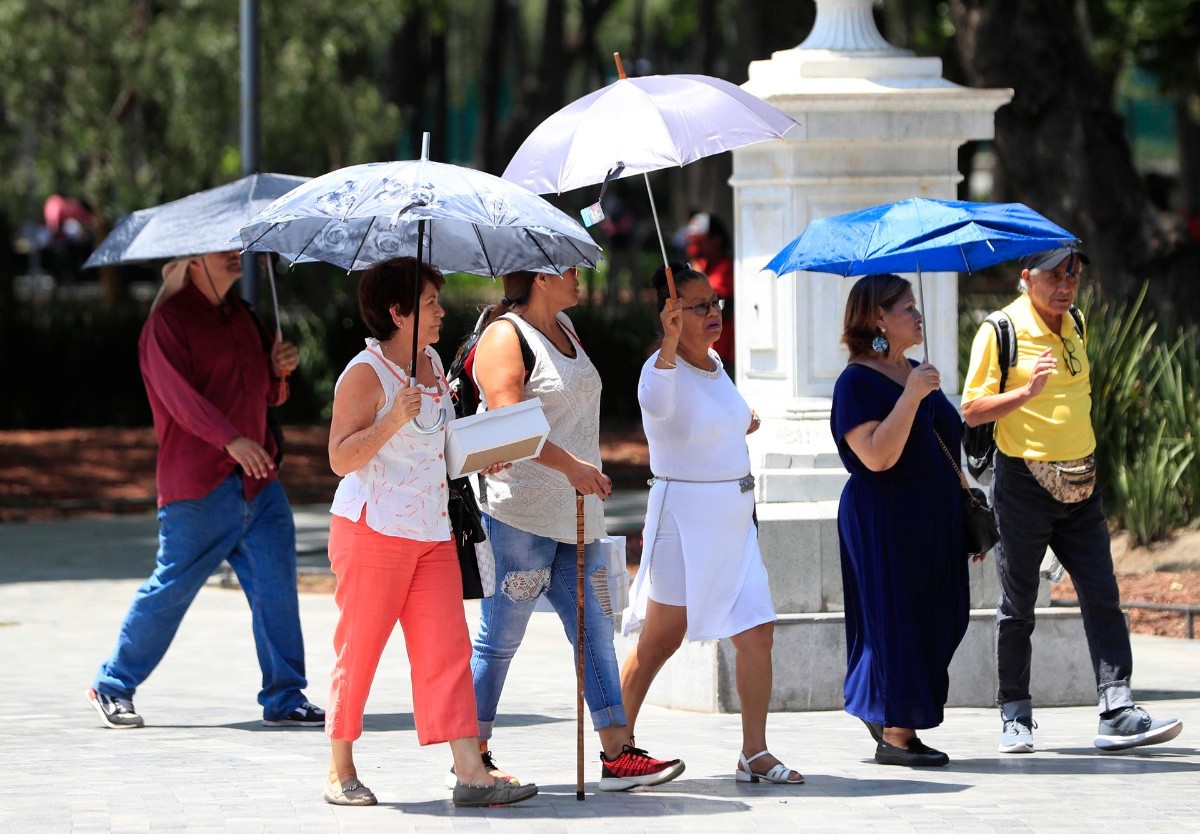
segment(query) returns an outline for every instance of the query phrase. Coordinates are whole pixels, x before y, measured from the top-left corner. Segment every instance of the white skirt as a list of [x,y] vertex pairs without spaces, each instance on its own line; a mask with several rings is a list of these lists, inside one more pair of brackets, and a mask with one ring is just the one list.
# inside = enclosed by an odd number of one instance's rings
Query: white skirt
[[753,518],[754,492],[742,492],[738,482],[698,483],[654,480],[649,495],[641,563],[630,592],[630,604],[623,617],[623,634],[628,635],[642,627],[649,599],[666,604],[687,606],[687,639],[694,641],[725,638],[776,619]]

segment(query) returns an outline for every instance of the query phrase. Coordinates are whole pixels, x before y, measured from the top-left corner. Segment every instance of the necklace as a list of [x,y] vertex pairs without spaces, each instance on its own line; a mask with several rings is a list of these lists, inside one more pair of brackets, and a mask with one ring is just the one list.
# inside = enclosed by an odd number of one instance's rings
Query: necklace
[[379,346],[381,351],[386,359],[396,365],[407,370],[411,363],[411,359],[406,356],[405,361],[399,361],[391,356],[389,356],[389,350],[394,350],[394,346],[380,341]]

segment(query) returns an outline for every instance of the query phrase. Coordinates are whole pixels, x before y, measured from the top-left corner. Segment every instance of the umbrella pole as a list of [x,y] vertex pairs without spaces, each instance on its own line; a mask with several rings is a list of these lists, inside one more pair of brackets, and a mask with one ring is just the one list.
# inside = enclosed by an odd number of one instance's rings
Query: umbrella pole
[[584,495],[576,493],[577,547],[576,584],[577,622],[576,657],[577,735],[576,744],[577,760],[576,797],[579,802],[585,800],[584,785],[584,728],[583,721],[584,699],[584,574],[585,570],[584,515]]
[[[923,296],[923,284],[921,271],[919,264],[916,273],[917,277],[918,297],[921,313],[924,320],[927,321],[925,304]],[[923,362],[927,364],[929,360],[929,329],[927,325],[925,328],[925,337],[922,342],[924,355]]]
[[282,342],[282,336],[281,323],[277,296],[275,275],[273,263],[273,259],[269,253],[266,259],[267,265],[267,274],[272,298],[274,315],[276,326],[276,340]]
[[671,300],[676,299],[677,295],[672,269],[669,264],[662,231],[648,175],[643,173],[659,244],[663,259],[664,267]]
[[[664,266],[670,297],[673,300],[677,298],[677,293],[673,273],[668,261],[664,240],[654,199],[648,176],[645,172],[642,173],[645,182],[660,247],[662,253]],[[619,52],[613,52],[613,58],[620,79],[626,79],[627,77]]]

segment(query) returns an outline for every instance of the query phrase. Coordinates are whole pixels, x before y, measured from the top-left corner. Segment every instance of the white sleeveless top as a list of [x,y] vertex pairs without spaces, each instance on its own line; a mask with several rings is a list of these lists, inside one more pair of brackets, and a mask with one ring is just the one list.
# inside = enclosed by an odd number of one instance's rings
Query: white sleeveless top
[[[418,433],[410,422],[402,426],[362,468],[346,475],[338,485],[331,509],[332,514],[357,522],[365,509],[367,527],[381,534],[421,541],[444,541],[451,538],[447,509],[447,473],[444,451],[446,436],[444,427],[431,434]],[[340,385],[348,369],[359,364],[369,364],[380,380],[385,396],[385,403],[375,416],[374,423],[390,410],[399,391],[407,386],[408,372],[384,357],[375,338],[367,338],[367,348],[352,359],[336,382]],[[431,346],[424,350],[431,359],[439,381],[436,386],[420,386],[424,395],[418,419],[422,425],[432,425],[443,412],[448,420],[453,417],[450,398],[440,359]]]
[[[539,398],[550,428],[547,440],[585,461],[601,467],[599,441],[599,411],[602,383],[599,374],[579,343],[567,315],[559,313],[557,319],[564,327],[575,348],[576,357],[565,356],[539,331],[519,316],[510,313],[500,316],[520,328],[535,358],[532,372],[523,389],[523,399]],[[575,543],[577,534],[575,490],[563,474],[533,460],[525,460],[486,478],[487,513],[495,519],[524,531],[565,543]],[[593,495],[585,496],[585,543],[606,536],[601,499]],[[481,389],[480,411],[486,410],[487,403]]]

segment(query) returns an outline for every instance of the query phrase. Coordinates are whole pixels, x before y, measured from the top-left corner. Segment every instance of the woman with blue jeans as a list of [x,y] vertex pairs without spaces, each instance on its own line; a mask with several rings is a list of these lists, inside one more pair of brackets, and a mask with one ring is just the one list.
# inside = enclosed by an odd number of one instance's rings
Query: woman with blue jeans
[[[578,303],[580,282],[572,268],[561,275],[521,272],[504,276],[505,297],[489,313],[475,355],[474,376],[481,393],[480,410],[500,408],[535,396],[540,399],[551,430],[540,455],[487,477],[484,524],[496,558],[497,593],[482,602],[481,621],[471,660],[482,747],[488,769],[501,776],[487,748],[505,679],[539,596],[545,595],[555,609],[574,648],[576,636],[576,492],[585,496],[585,566],[584,641],[585,697],[602,746],[600,790],[622,790],[669,781],[684,771],[683,762],[656,760],[634,745],[626,720],[613,641],[613,612],[607,598],[607,576],[598,541],[605,533],[601,502],[611,494],[611,481],[600,469],[599,438],[600,378],[562,311]],[[532,366],[526,364],[522,341],[533,356]]]

